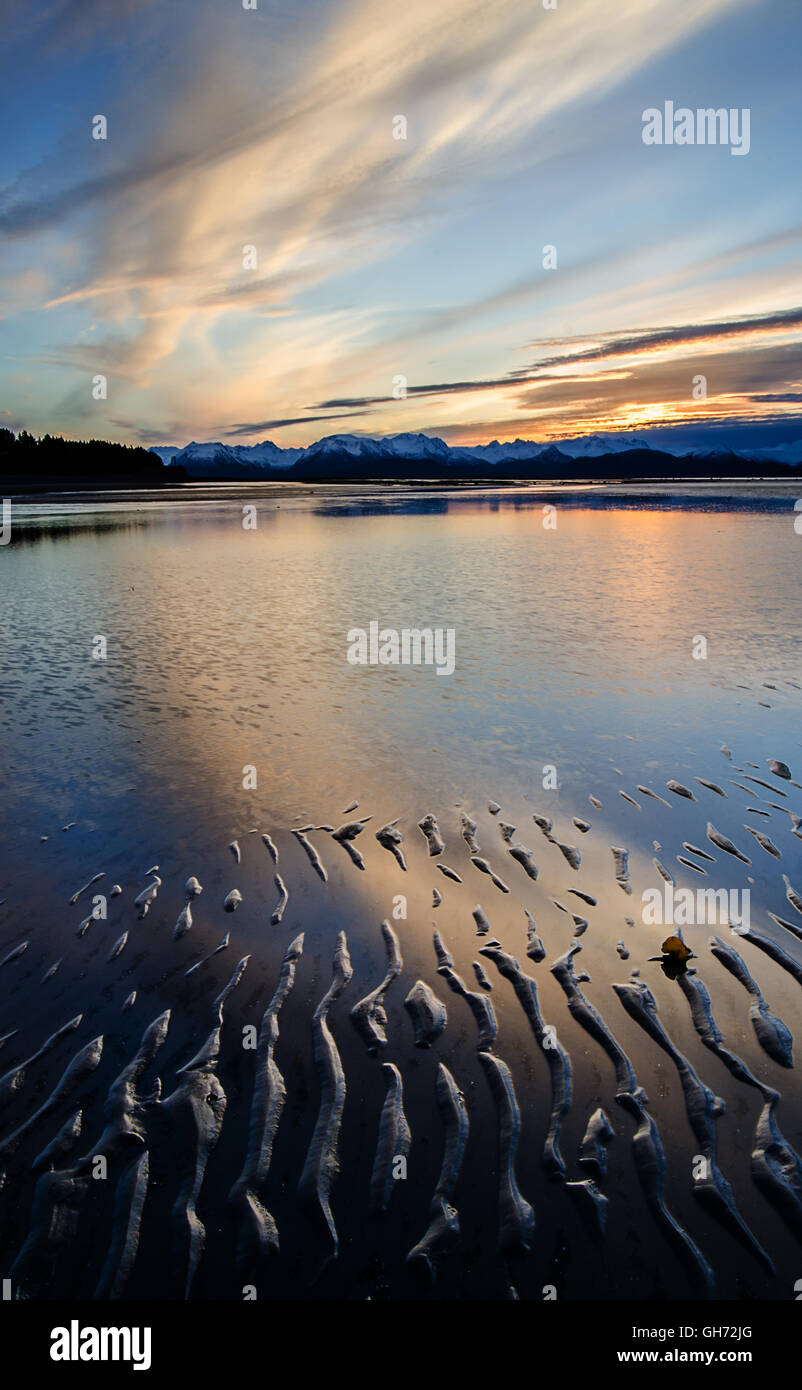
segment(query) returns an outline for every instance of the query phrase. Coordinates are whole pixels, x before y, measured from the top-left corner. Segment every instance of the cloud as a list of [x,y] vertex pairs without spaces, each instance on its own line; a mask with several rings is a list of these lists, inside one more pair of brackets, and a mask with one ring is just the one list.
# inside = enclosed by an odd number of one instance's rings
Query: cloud
[[[93,47],[99,56],[92,80],[51,110],[51,149],[9,180],[0,212],[0,235],[48,270],[22,304],[34,319],[27,359],[74,374],[105,371],[114,382],[114,417],[199,430],[215,427],[236,437],[378,412],[394,426],[402,408],[391,399],[391,377],[409,360],[409,408],[440,400],[459,411],[470,397],[497,392],[505,414],[517,410],[515,392],[537,384],[550,366],[584,370],[612,357],[693,346],[693,327],[611,332],[594,346],[584,336],[556,333],[554,304],[563,296],[569,319],[585,288],[608,289],[615,268],[623,275],[633,247],[625,238],[602,251],[590,236],[555,283],[538,271],[512,274],[503,284],[503,250],[476,245],[476,292],[466,295],[463,280],[439,307],[431,307],[429,241],[443,228],[461,237],[502,181],[542,179],[569,156],[595,157],[591,111],[632,78],[742,8],[738,0],[618,0],[615,26],[598,0],[576,0],[549,13],[513,0],[409,0],[401,7],[375,0],[310,0],[302,6],[263,5],[249,14],[234,0],[225,5],[144,0],[59,0],[39,10],[36,45]],[[544,337],[532,344],[523,325],[504,340],[505,319],[538,304]],[[92,110],[109,110],[109,141],[92,142],[87,129]],[[92,346],[79,341],[81,314],[99,321]],[[243,245],[258,247],[259,272],[242,273]],[[409,120],[407,141],[392,140],[392,119],[400,112]],[[394,267],[407,256],[411,305]],[[547,355],[521,367],[522,345]],[[639,149],[639,113],[633,110],[634,149]],[[61,400],[80,401],[78,382]],[[18,45],[33,31],[14,29]]]
[[[554,356],[538,363],[539,370],[561,365],[604,360],[704,341],[715,341],[757,332],[764,333],[776,330],[785,332],[802,327],[802,308],[797,307],[762,315],[754,315],[738,320],[724,320],[644,330],[628,334],[614,333],[600,335],[600,345],[581,352]],[[535,341],[530,347],[539,346]]]
[[[514,370],[500,377],[413,385],[407,387],[408,396],[432,397],[486,391],[501,387],[522,386],[548,381],[559,384],[560,378],[553,375],[556,368],[567,366],[573,367],[613,361],[618,358],[642,358],[666,348],[680,349],[704,343],[709,345],[755,334],[786,333],[802,328],[802,307],[761,315],[754,315],[738,320],[723,320],[698,324],[675,325],[632,332],[603,332],[597,335],[600,342],[591,347],[580,347],[544,358],[534,366]],[[316,409],[353,409],[387,402],[387,395],[323,400],[317,403]],[[527,345],[529,349],[541,346],[560,346],[560,340],[548,339],[542,343],[532,342]],[[582,380],[594,379],[586,376]]]
[[750,395],[749,400],[759,403],[765,403],[802,402],[802,392],[789,392],[785,393],[774,393]]
[[[267,431],[280,429],[300,424],[306,425],[319,422],[342,420],[342,416],[334,414],[313,414],[294,417],[271,419],[234,425],[224,431],[225,437],[235,437],[250,436]],[[366,410],[353,412],[354,415],[365,415],[371,413]]]

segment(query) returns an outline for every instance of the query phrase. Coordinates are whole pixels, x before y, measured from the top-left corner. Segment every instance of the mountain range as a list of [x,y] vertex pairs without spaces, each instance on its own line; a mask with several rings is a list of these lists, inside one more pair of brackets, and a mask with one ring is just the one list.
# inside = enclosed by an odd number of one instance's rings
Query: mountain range
[[441,438],[418,433],[405,433],[382,437],[345,434],[329,435],[304,448],[282,448],[269,440],[253,445],[230,445],[219,442],[190,443],[184,447],[160,445],[151,449],[165,464],[181,465],[191,479],[286,479],[320,481],[348,478],[405,479],[485,479],[496,474],[502,478],[561,478],[739,476],[793,474],[802,463],[802,441],[755,449],[704,448],[655,448],[644,436],[631,433],[592,434],[546,443],[519,439],[474,446],[449,447]]

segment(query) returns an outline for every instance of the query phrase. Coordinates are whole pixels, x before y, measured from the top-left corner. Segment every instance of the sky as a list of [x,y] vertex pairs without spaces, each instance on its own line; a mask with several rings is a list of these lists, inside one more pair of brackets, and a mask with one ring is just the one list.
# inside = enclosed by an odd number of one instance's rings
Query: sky
[[[549,440],[607,430],[770,444],[802,438],[802,118],[798,95],[802,5],[793,0],[244,0],[96,0],[0,0],[4,48],[0,156],[0,426],[156,445],[202,440],[299,446],[328,434],[424,431],[455,445],[521,438]],[[644,111],[678,107],[749,111],[748,153],[733,153],[732,143],[644,144]],[[93,139],[97,115],[106,119],[106,139]]]

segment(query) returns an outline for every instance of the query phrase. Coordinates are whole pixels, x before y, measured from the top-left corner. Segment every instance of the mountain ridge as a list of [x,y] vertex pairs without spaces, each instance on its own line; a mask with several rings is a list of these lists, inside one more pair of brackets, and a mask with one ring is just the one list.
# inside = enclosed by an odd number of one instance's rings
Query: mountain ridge
[[758,465],[770,465],[783,476],[802,466],[802,441],[755,449],[656,447],[638,433],[591,434],[547,442],[518,439],[472,446],[450,446],[437,436],[411,432],[385,436],[338,434],[324,436],[305,448],[284,448],[267,439],[254,445],[230,445],[219,442],[191,442],[182,449],[171,446],[153,447],[150,451],[169,464],[182,466],[191,479],[266,479],[323,480],[330,478],[491,478],[630,476],[707,476],[713,463],[717,472],[746,477]]

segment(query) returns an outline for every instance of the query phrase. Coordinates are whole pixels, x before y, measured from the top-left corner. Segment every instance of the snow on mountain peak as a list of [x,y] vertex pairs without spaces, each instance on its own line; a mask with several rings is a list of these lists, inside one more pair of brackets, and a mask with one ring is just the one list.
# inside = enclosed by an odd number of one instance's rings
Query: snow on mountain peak
[[[402,461],[426,463],[430,471],[440,464],[447,470],[488,465],[494,468],[507,465],[525,468],[530,462],[545,467],[554,464],[555,476],[565,471],[560,460],[582,461],[634,451],[653,451],[655,447],[646,437],[630,432],[595,433],[546,443],[518,438],[511,441],[494,440],[484,445],[448,445],[440,437],[419,432],[400,432],[394,435],[376,436],[344,433],[325,436],[307,447],[282,448],[269,439],[253,445],[225,444],[221,442],[191,442],[182,449],[159,445],[152,450],[164,461],[183,465],[191,477],[254,478],[288,468],[301,461],[321,467],[323,472],[342,469],[342,459],[352,458],[357,469],[384,459],[395,476]],[[739,456],[767,464],[802,464],[802,442],[735,451]],[[682,444],[658,444],[658,449],[677,458],[693,456],[712,460],[726,459],[733,451],[729,448]]]

